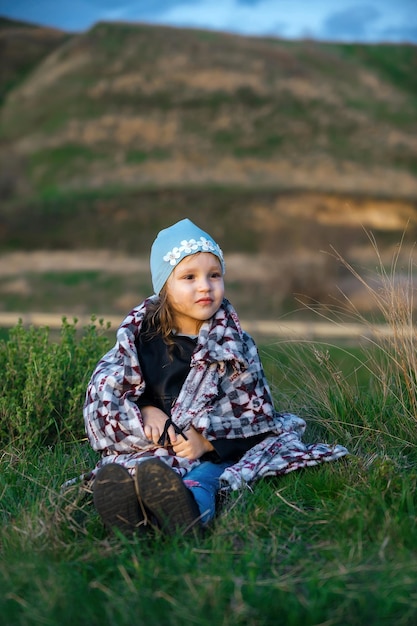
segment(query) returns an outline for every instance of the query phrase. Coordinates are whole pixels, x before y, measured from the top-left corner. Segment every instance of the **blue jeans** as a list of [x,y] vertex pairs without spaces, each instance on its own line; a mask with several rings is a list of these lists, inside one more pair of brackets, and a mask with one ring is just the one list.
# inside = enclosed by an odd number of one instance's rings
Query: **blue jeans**
[[198,505],[201,515],[201,521],[205,523],[209,522],[214,517],[215,513],[216,495],[220,487],[219,478],[225,469],[231,465],[230,461],[217,464],[207,461],[205,461],[187,473],[183,480],[186,487],[190,489]]

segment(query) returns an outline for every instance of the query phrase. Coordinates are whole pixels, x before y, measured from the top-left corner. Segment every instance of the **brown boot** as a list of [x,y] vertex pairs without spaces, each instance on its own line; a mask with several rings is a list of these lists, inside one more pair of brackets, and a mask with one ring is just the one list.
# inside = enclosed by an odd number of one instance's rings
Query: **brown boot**
[[140,462],[136,468],[135,480],[138,497],[144,510],[149,510],[156,519],[159,527],[167,534],[172,535],[179,533],[185,534],[196,531],[200,533],[202,529],[200,512],[197,504],[191,492],[184,484],[180,476],[166,464],[155,458]]
[[117,529],[126,535],[131,535],[136,532],[143,532],[147,529],[143,513],[137,498],[134,481],[128,471],[120,465],[115,463],[110,463],[100,468],[93,482],[93,500],[96,508],[106,527],[110,530]]

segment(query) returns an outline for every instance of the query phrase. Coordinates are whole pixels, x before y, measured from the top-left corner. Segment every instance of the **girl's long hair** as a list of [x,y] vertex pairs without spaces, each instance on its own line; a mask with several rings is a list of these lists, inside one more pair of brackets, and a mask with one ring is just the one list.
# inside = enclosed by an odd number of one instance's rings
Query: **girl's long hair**
[[165,284],[160,293],[159,298],[150,304],[146,316],[147,327],[146,334],[150,337],[160,333],[166,344],[171,345],[173,344],[172,337],[172,331],[175,330],[174,317],[170,308],[168,300],[168,294]]

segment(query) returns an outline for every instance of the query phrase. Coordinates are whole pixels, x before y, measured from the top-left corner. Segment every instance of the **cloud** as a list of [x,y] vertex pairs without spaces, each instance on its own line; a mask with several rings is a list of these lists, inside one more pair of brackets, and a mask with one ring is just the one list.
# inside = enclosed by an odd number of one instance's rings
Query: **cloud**
[[370,31],[374,30],[375,24],[380,18],[380,11],[371,4],[354,6],[331,14],[325,19],[321,33],[325,38],[336,39],[351,39],[349,40],[367,39]]
[[308,37],[327,40],[374,42],[382,41],[417,42],[417,21],[414,0],[340,0],[333,2],[326,0],[119,0],[37,0],[0,0],[0,14],[16,19],[52,26],[74,32],[85,31],[99,21],[130,21],[186,27],[204,28],[250,35],[264,36],[269,35],[290,38]]

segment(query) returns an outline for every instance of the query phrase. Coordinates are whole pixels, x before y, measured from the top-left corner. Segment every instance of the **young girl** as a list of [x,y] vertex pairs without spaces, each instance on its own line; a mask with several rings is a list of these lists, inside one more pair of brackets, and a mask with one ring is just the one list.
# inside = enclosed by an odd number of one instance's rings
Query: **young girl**
[[241,328],[236,312],[224,296],[224,262],[222,250],[213,239],[188,219],[184,219],[159,233],[151,248],[150,266],[155,295],[147,299],[129,314],[118,330],[116,345],[99,362],[88,386],[84,412],[87,435],[93,448],[101,453],[101,459],[91,474],[95,507],[107,528],[117,528],[125,534],[156,527],[169,534],[202,528],[215,517],[217,495],[220,488],[236,489],[266,475],[275,475],[342,456],[348,452],[343,446],[305,445],[300,441],[306,423],[295,415],[276,412],[254,342]]

